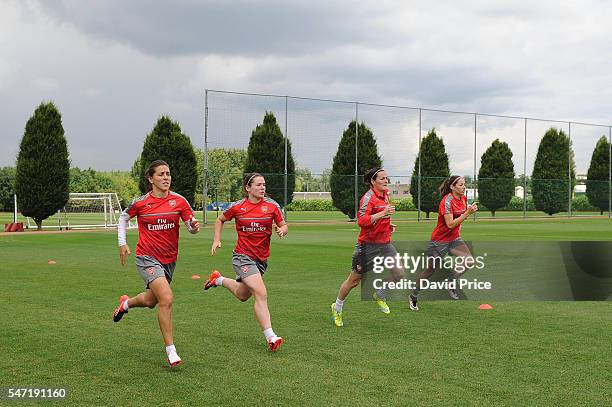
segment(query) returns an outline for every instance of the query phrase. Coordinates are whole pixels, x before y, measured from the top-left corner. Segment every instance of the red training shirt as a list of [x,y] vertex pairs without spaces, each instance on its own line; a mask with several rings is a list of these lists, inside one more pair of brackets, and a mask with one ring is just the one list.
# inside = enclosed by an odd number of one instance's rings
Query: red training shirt
[[272,199],[267,197],[256,203],[252,203],[246,198],[232,203],[224,213],[224,217],[228,220],[235,219],[238,240],[234,252],[246,255],[254,260],[265,261],[269,256],[270,250],[270,238],[272,234],[272,228],[273,222],[278,224],[284,220],[279,204]]
[[432,231],[431,240],[437,242],[449,242],[460,238],[460,232],[461,224],[452,229],[448,227],[444,218],[444,214],[452,214],[454,219],[455,219],[462,215],[467,209],[467,199],[465,195],[462,196],[458,199],[454,197],[452,193],[445,195],[440,202],[438,212],[438,220],[436,228]]
[[136,249],[136,256],[151,256],[163,264],[167,264],[176,261],[178,253],[179,220],[188,221],[194,216],[194,212],[184,197],[171,191],[165,198],[158,198],[149,193],[133,200],[131,204],[124,210],[131,218],[137,215],[139,237]]
[[360,201],[360,207],[357,215],[358,223],[361,229],[358,239],[358,244],[367,243],[371,243],[382,244],[389,243],[391,239],[391,224],[390,217],[384,217],[372,224],[371,220],[371,216],[377,213],[382,212],[389,203],[388,191],[384,191],[382,195],[378,195],[371,187],[363,196]]

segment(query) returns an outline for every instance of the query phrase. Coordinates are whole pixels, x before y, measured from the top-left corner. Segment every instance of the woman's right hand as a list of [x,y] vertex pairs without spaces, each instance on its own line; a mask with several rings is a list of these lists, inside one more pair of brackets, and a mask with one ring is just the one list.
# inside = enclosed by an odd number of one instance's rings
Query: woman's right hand
[[385,215],[385,217],[387,217],[395,213],[395,206],[393,205],[387,205],[383,211]]
[[127,255],[128,257],[131,253],[128,245],[126,244],[119,247],[119,253],[121,265],[123,266],[125,265],[125,261]]
[[211,256],[214,256],[216,252],[216,250],[222,246],[221,241],[217,240],[213,241],[211,249]]
[[475,202],[473,203],[467,207],[468,216],[478,211],[477,203]]

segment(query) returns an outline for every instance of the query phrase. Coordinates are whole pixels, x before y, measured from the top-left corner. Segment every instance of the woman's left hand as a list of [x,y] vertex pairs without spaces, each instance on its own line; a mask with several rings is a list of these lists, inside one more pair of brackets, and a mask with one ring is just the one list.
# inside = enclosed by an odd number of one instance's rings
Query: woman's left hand
[[275,223],[274,228],[275,226],[275,231],[279,238],[282,238],[287,235],[288,231],[288,227],[286,224],[282,226],[277,226]]

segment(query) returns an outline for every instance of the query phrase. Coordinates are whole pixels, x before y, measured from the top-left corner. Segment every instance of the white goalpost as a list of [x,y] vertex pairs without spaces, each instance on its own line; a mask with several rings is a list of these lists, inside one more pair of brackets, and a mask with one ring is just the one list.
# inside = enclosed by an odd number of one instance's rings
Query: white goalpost
[[[55,215],[43,227],[66,229],[116,228],[122,208],[116,193],[70,193],[68,203]],[[35,227],[34,223],[29,217],[27,220],[28,227]],[[133,227],[131,220],[129,228]]]

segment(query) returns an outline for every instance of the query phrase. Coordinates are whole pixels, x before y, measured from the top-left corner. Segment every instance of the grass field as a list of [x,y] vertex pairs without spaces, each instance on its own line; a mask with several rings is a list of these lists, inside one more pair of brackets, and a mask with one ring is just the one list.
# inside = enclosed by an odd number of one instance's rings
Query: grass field
[[[114,231],[8,234],[0,236],[1,269],[0,304],[3,308],[0,341],[3,356],[0,387],[44,386],[69,388],[69,397],[57,405],[113,405],[300,406],[305,405],[374,406],[478,405],[482,406],[549,405],[607,406],[612,404],[610,334],[612,330],[612,302],[493,302],[494,310],[480,311],[475,301],[435,301],[422,303],[420,312],[411,312],[403,302],[391,302],[392,315],[383,316],[372,302],[361,301],[357,289],[345,303],[344,328],[337,328],[329,321],[329,306],[348,271],[357,230],[355,224],[294,224],[285,240],[274,239],[266,281],[274,329],[287,340],[279,352],[269,353],[252,313],[252,301],[240,303],[220,287],[203,293],[200,281],[190,279],[192,274],[206,275],[215,267],[231,277],[230,258],[236,232],[226,226],[221,253],[213,258],[209,255],[212,233],[210,225],[195,237],[184,233],[173,287],[175,295],[174,313],[175,343],[185,363],[178,368],[168,369],[154,311],[135,308],[116,325],[110,318],[120,293],[137,294],[143,287],[131,257],[125,269],[119,265]],[[612,221],[608,219],[486,221],[465,224],[461,233],[466,240],[603,240],[612,241]],[[394,235],[395,240],[427,240],[433,223],[405,222]],[[134,250],[137,235],[133,230],[127,241]],[[17,405],[0,399],[0,405]]]
[[[84,225],[97,224],[104,224],[104,217],[103,213],[70,213],[68,222],[65,218],[60,220],[56,214],[43,221],[43,226],[48,229],[59,229],[60,222],[64,228],[67,223],[71,225],[86,224]],[[289,211],[288,216],[289,221],[304,222],[347,222],[347,216],[338,211],[305,211],[297,212]],[[490,212],[484,211],[478,213],[476,219],[520,219],[524,217],[522,211],[498,211],[495,218],[492,217]],[[554,219],[561,218],[568,218],[568,212],[561,212],[550,216],[542,212],[536,211],[528,211],[525,215],[529,218]],[[414,211],[401,211],[394,214],[394,221],[413,221],[418,219],[418,212]],[[601,214],[599,212],[579,211],[581,212],[572,212],[572,217],[578,218],[585,217],[591,217],[610,218],[608,211]],[[13,213],[0,212],[0,225],[14,221]],[[213,221],[217,217],[219,212],[215,211],[208,211],[207,214],[209,221]],[[430,219],[426,219],[424,212],[421,215],[423,221],[434,221],[438,218],[435,213],[430,213]],[[19,214],[17,221],[22,222],[27,226],[27,219]],[[30,220],[31,226],[34,230],[36,226],[34,222]],[[203,217],[201,210],[197,215],[200,219]]]

